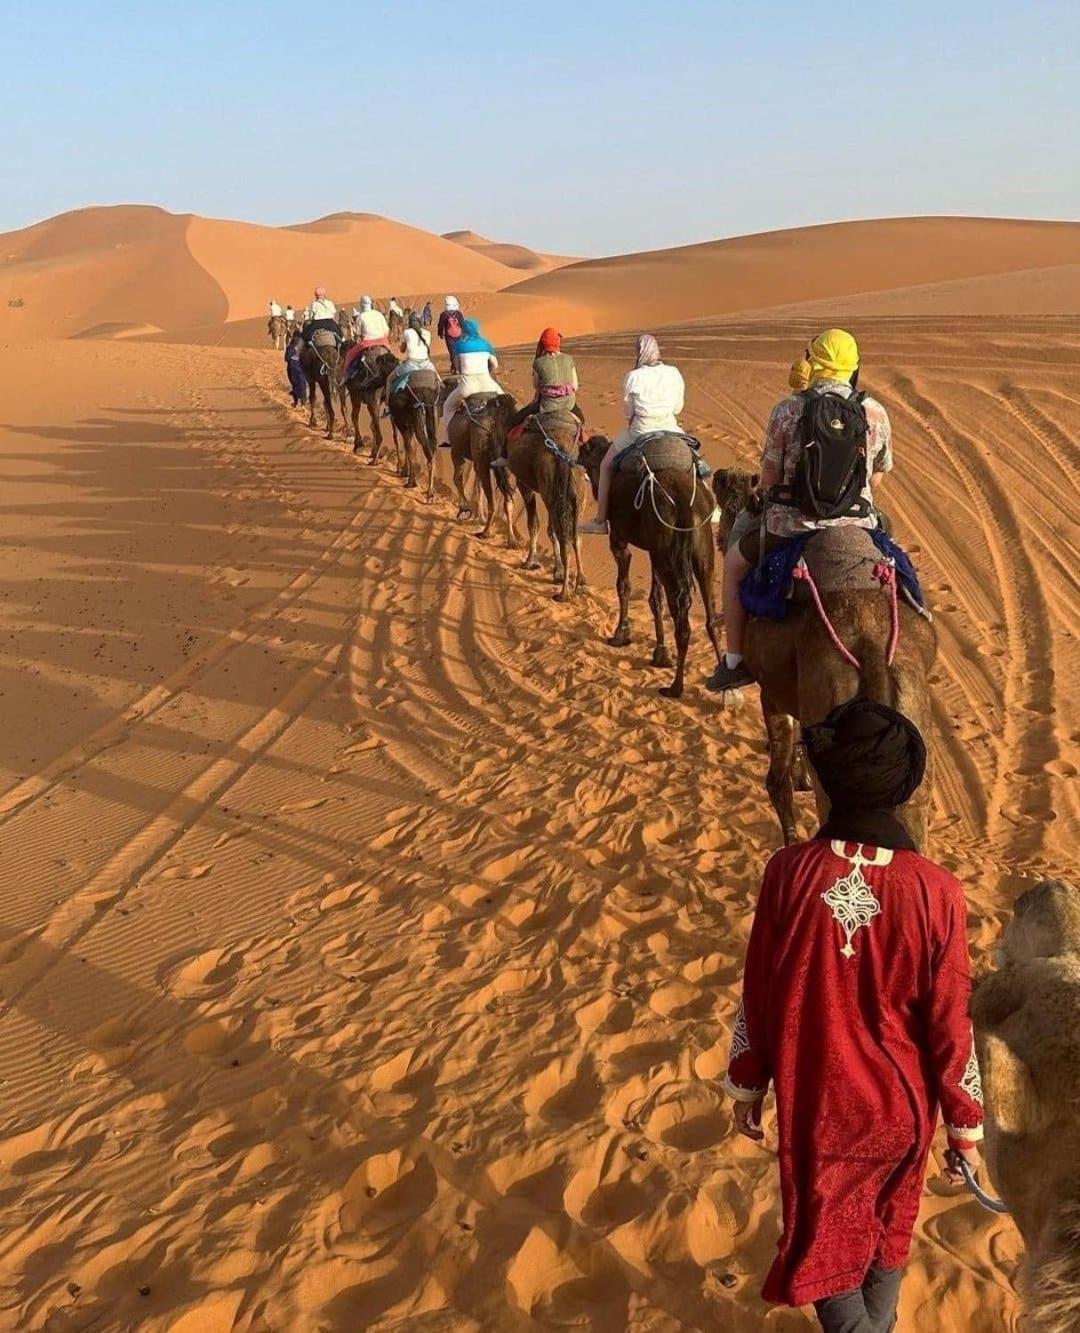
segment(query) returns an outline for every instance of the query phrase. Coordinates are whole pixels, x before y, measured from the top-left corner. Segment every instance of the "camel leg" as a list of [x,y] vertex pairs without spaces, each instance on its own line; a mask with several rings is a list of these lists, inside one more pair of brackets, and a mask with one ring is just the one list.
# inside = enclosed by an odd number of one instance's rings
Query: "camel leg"
[[316,426],[316,409],[318,389],[319,387],[317,377],[310,377],[308,383],[309,416],[308,427],[314,429]]
[[475,468],[486,507],[486,517],[483,528],[477,535],[480,539],[486,539],[490,536],[495,514],[494,496],[490,469],[486,461],[481,461]]
[[527,517],[528,541],[527,551],[522,567],[528,570],[535,570],[541,567],[538,555],[539,529],[539,517],[537,501],[535,492],[521,488],[522,495]]
[[360,429],[360,422],[361,402],[360,397],[350,394],[353,435],[353,442],[352,453],[359,454],[362,448],[362,437]]
[[326,379],[320,379],[322,388],[327,418],[326,439],[333,441],[335,420],[333,404],[333,392],[332,387]]
[[453,459],[453,483],[458,495],[459,501],[457,516],[458,520],[467,520],[473,518],[473,510],[466,497],[464,484],[465,468],[465,459]]
[[[580,589],[588,586],[581,559],[580,540],[577,530],[579,514],[578,491],[573,478],[571,484],[573,488],[571,494],[570,519],[570,542],[573,550],[576,574],[575,589]],[[569,553],[564,551],[564,556]]]
[[607,642],[611,646],[619,647],[628,645],[631,641],[629,618],[630,578],[631,553],[628,544],[611,536],[609,540],[613,557],[617,567],[616,586],[619,604],[619,618],[614,632]]
[[652,659],[652,666],[660,668],[671,668],[672,662],[666,642],[664,615],[664,597],[663,586],[654,563],[652,567],[649,603],[654,622],[655,644]]
[[369,465],[376,465],[380,457],[383,441],[381,426],[378,415],[375,402],[369,398],[367,404],[368,413],[373,435],[373,443],[371,455],[369,459]]
[[809,767],[805,746],[799,737],[802,729],[797,729],[796,734],[792,771],[794,790],[798,792],[809,792],[815,790]]
[[349,415],[350,402],[347,388],[342,381],[338,387],[338,398],[342,421],[343,439],[348,442],[350,430]]
[[720,620],[716,613],[713,592],[713,563],[711,537],[705,537],[707,545],[704,554],[696,540],[692,558],[693,571],[704,605],[706,631],[714,649],[718,664],[723,661],[720,639]]
[[681,698],[684,688],[685,666],[690,639],[690,611],[691,588],[689,581],[680,580],[673,568],[664,570],[663,581],[670,613],[673,621],[676,647],[676,673],[671,685],[660,688],[659,693],[664,697],[676,699]]
[[761,704],[769,745],[769,766],[766,778],[766,787],[772,804],[780,822],[785,845],[790,845],[797,841],[797,832],[794,803],[793,767],[796,727],[795,720],[789,715],[774,709],[762,690]]

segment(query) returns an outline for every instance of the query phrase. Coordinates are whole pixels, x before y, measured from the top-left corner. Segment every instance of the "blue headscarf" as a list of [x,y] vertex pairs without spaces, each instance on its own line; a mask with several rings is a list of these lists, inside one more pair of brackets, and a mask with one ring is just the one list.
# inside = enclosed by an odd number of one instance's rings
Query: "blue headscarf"
[[465,353],[485,352],[494,356],[494,349],[488,341],[481,336],[477,321],[468,318],[463,321],[463,336],[456,344],[454,350],[456,356]]

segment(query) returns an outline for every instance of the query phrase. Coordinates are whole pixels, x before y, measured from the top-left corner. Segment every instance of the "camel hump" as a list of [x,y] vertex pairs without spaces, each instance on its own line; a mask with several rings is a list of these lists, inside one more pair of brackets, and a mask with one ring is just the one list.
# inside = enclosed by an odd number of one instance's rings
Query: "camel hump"
[[816,531],[804,549],[803,559],[820,593],[863,590],[880,590],[881,582],[874,574],[874,568],[880,564],[882,557],[868,529],[850,524],[844,524]]
[[1056,957],[1069,954],[1080,955],[1080,888],[1061,880],[1047,879],[1022,893],[1016,900],[1013,917],[1004,933],[1002,948],[1010,962],[1020,962],[1041,957]]
[[653,472],[665,470],[678,471],[689,471],[694,469],[700,456],[700,443],[693,437],[676,431],[661,431],[641,436],[628,446],[619,457],[618,464],[620,470],[644,472],[644,463]]

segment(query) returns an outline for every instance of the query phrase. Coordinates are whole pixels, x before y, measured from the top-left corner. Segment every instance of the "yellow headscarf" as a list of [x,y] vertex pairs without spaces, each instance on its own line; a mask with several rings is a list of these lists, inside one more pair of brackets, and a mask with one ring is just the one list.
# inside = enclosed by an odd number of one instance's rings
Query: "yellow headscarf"
[[811,366],[807,357],[803,355],[792,364],[789,374],[788,384],[792,391],[797,393],[805,390],[810,386]]
[[810,385],[822,379],[849,381],[859,365],[859,351],[855,338],[849,333],[841,329],[831,328],[815,336],[809,347]]

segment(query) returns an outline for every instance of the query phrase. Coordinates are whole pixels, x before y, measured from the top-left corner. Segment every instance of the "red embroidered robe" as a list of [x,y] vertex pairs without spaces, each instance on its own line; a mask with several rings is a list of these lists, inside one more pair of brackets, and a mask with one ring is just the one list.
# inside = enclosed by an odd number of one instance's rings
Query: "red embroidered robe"
[[783,1224],[778,1254],[762,1288],[765,1299],[799,1305],[856,1288],[873,1262],[893,1269],[906,1263],[939,1105],[954,1142],[981,1139],[981,1088],[967,1009],[970,985],[965,896],[956,878],[917,853],[820,840],[785,849],[769,859],[761,886],[745,963],[743,999],[737,1014],[725,1089],[736,1099],[753,1101],[773,1083],[776,1097]]

